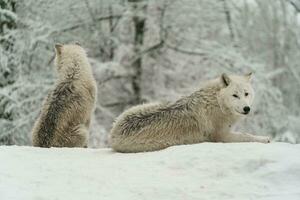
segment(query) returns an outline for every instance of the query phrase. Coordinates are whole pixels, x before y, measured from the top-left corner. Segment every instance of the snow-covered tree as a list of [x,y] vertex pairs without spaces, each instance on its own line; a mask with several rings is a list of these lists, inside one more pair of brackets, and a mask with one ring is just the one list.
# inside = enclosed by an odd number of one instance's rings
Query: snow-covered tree
[[300,25],[298,21],[300,8],[298,1],[268,0],[246,0],[242,1],[224,0],[219,1],[201,0],[83,0],[60,0],[56,1],[36,0],[0,0],[0,71],[0,128],[0,143],[5,144],[30,144],[30,130],[39,111],[42,100],[56,79],[52,61],[54,56],[53,46],[56,42],[65,43],[79,41],[87,50],[98,85],[98,101],[92,126],[90,146],[95,147],[107,145],[107,136],[113,121],[124,109],[136,104],[149,101],[172,100],[198,89],[202,81],[219,76],[222,72],[239,73],[254,72],[255,78],[253,82],[256,90],[255,110],[242,126],[246,131],[273,136],[278,140],[300,142],[300,128],[295,122],[299,119],[300,105],[300,68],[298,64]]

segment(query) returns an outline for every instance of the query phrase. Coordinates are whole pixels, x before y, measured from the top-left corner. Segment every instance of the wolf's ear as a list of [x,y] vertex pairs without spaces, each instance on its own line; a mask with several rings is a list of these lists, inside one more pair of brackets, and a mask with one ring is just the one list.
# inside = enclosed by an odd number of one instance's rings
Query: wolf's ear
[[231,82],[231,80],[227,74],[223,73],[221,76],[222,83],[226,86],[228,86]]
[[59,43],[56,43],[55,45],[55,49],[57,54],[61,54],[62,48],[63,45]]
[[246,79],[247,80],[250,82],[252,80],[253,74],[254,73],[250,72],[244,75],[244,76]]
[[75,40],[75,44],[79,46],[81,46],[80,42],[76,41]]

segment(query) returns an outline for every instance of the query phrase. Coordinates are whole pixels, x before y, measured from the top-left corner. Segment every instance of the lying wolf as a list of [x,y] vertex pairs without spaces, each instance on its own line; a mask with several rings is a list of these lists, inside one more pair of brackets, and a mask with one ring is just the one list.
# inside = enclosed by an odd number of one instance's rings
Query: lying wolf
[[96,83],[92,74],[91,67],[89,63],[84,49],[77,44],[69,45],[63,45],[57,44],[55,46],[56,54],[55,63],[59,78],[54,88],[48,95],[43,104],[40,115],[35,124],[32,133],[33,146],[44,147],[87,147],[89,132],[90,120],[96,99]]
[[256,142],[267,143],[270,141],[268,137],[259,136],[243,133],[235,133],[231,131],[231,126],[237,122],[240,118],[249,114],[254,96],[254,92],[251,85],[251,79],[252,73],[242,76],[233,75],[231,76],[224,74],[217,79],[209,81],[204,87],[188,96],[180,99],[173,103],[153,103],[136,106],[126,111],[117,118],[110,133],[110,140],[112,148],[116,151],[121,152],[142,152],[159,150],[174,145],[190,144],[204,142]]

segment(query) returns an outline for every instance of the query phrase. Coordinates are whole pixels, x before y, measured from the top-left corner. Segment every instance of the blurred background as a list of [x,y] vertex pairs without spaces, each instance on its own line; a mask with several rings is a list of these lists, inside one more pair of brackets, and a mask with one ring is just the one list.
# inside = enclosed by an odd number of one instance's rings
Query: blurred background
[[143,102],[167,100],[173,101],[198,89],[203,81],[219,76],[223,72],[238,74],[254,72],[253,84],[256,92],[254,110],[246,120],[239,124],[237,128],[250,133],[271,136],[274,140],[295,143],[300,143],[300,63],[300,0],[140,0],[58,0],[54,1],[40,0],[0,0],[0,145],[30,145],[31,128],[39,112],[42,101],[55,82],[56,76],[53,64],[55,42],[66,43],[77,41],[87,50],[98,86],[98,100],[91,129],[90,147],[107,147],[107,138],[114,118],[127,108]]

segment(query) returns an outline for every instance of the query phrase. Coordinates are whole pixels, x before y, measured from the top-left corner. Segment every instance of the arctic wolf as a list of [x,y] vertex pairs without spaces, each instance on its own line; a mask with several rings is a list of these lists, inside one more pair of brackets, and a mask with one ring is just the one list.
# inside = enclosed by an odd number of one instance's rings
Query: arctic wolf
[[173,103],[153,103],[136,106],[126,111],[117,118],[111,131],[110,140],[112,148],[116,151],[121,152],[137,152],[152,151],[159,150],[174,145],[190,144],[204,142],[254,142],[269,143],[269,137],[257,136],[244,133],[235,133],[231,131],[231,126],[235,124],[239,119],[249,114],[254,96],[254,93],[251,84],[251,79],[252,73],[241,76],[233,75],[229,76],[225,74],[214,80],[209,81],[204,87],[188,96],[180,99]]
[[64,45],[56,44],[55,47],[56,52],[55,63],[58,75],[58,81],[54,88],[48,95],[44,101],[40,114],[34,126],[32,133],[32,141],[34,146],[43,147],[87,147],[89,132],[90,121],[96,99],[96,83],[92,74],[91,67],[89,63],[84,49],[77,44]]

